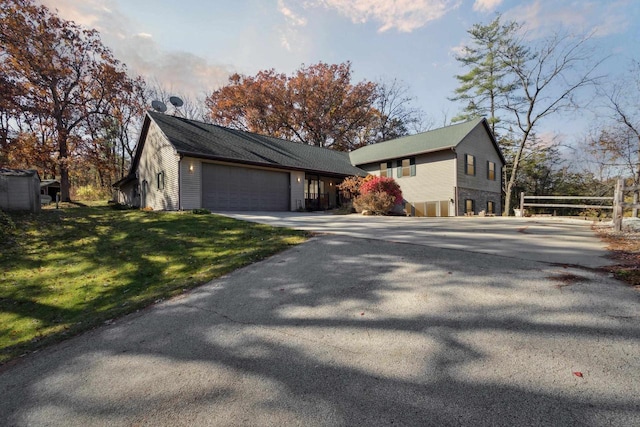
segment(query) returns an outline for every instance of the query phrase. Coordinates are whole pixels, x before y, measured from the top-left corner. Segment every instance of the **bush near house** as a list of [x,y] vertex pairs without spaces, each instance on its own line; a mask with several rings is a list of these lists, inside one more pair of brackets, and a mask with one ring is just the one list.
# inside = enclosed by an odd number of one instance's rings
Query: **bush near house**
[[373,177],[373,179],[368,180],[361,185],[360,190],[360,194],[363,195],[370,193],[385,193],[392,196],[394,199],[394,204],[401,205],[403,199],[402,192],[399,185],[398,185],[393,178],[387,177]]
[[366,177],[354,176],[348,177],[344,179],[342,183],[336,187],[342,192],[343,196],[352,200],[356,198],[360,195],[360,189],[363,184],[375,178],[375,176],[371,175],[367,175]]
[[373,177],[361,183],[359,190],[360,195],[354,199],[354,206],[358,212],[367,211],[374,214],[383,215],[393,210],[394,205],[401,205],[403,201],[402,192],[399,186],[393,178],[385,177]]
[[369,192],[371,193],[363,194],[354,200],[354,206],[357,212],[378,215],[383,215],[391,211],[394,205],[394,197],[386,193],[378,192]]

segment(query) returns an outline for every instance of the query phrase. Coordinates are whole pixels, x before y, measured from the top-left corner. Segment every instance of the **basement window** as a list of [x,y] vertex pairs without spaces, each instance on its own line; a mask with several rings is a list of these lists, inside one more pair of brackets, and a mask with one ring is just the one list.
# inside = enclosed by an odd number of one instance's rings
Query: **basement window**
[[495,214],[495,206],[493,201],[487,201],[487,206],[486,213],[489,214]]
[[475,201],[472,199],[466,199],[465,202],[465,214],[475,214]]

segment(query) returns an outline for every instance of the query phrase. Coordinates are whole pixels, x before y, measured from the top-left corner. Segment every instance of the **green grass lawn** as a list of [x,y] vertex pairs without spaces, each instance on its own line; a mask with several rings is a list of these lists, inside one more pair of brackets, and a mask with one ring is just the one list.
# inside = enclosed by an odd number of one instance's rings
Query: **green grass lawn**
[[12,242],[0,241],[0,364],[22,354],[151,304],[157,300],[167,298],[304,241],[306,237],[303,232],[244,222],[220,216],[162,212],[118,211],[105,207],[89,206],[44,210],[38,214],[11,214],[16,226]]

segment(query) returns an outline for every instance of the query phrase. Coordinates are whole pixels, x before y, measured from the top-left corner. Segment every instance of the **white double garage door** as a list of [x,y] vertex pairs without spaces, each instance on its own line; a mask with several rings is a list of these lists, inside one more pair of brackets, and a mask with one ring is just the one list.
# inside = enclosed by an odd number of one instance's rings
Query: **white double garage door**
[[214,211],[290,211],[290,174],[285,172],[248,168],[216,164],[203,164],[202,171],[202,207]]

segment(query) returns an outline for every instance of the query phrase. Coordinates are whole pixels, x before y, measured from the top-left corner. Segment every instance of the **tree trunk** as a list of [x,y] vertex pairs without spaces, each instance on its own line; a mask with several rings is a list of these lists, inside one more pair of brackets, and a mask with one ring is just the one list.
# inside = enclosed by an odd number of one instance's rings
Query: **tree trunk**
[[510,216],[511,204],[511,198],[516,177],[518,170],[519,162],[521,158],[531,127],[525,131],[517,152],[514,158],[511,173],[507,185],[505,193],[505,216]]
[[[636,166],[636,173],[634,179],[634,184],[635,188],[633,194],[633,204],[636,205],[638,202],[639,197],[639,193],[637,187],[640,183],[640,135],[636,132],[638,139],[638,148],[639,146],[637,157],[638,155]],[[632,217],[636,218],[638,215],[638,209],[635,207],[632,210]],[[634,130],[636,129],[632,128]]]
[[67,133],[65,129],[58,129],[58,149],[59,153],[60,183],[60,201],[70,202],[70,188],[69,173],[68,156]]

